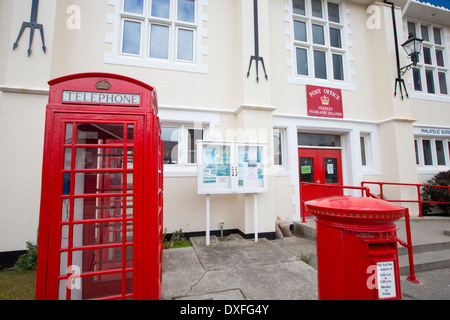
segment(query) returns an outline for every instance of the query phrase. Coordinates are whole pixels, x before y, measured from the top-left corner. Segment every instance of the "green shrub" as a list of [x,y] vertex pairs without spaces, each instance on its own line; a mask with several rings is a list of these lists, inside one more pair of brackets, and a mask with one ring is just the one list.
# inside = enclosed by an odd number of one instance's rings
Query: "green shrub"
[[164,239],[163,248],[166,249],[174,248],[187,247],[191,246],[190,241],[184,237],[183,232],[182,234],[182,229],[176,231],[171,235],[170,239],[171,240],[167,239],[166,233],[167,229],[164,229]]
[[27,242],[27,246],[28,252],[20,256],[19,257],[16,263],[16,269],[20,271],[32,270],[36,270],[37,264],[37,245],[32,244],[31,242]]
[[[421,199],[424,201],[431,201],[446,202],[449,204],[440,204],[426,203],[422,203],[422,212],[424,215],[431,214],[434,207],[438,206],[445,214],[450,215],[450,188],[444,188],[430,187],[426,186],[422,188]],[[426,184],[431,185],[450,187],[450,170],[437,173],[433,178],[426,182]]]

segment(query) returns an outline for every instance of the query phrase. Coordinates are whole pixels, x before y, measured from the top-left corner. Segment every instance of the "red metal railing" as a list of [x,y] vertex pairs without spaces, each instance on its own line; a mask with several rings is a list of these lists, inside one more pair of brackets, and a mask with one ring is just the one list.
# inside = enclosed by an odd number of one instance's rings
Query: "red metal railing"
[[[305,187],[318,188],[325,188],[329,197],[331,189],[341,189],[343,195],[343,189],[357,190],[361,190],[361,195],[364,196],[379,199],[381,199],[372,193],[368,187],[364,187],[364,184],[368,184],[372,182],[362,182],[361,187],[347,186],[338,185],[322,184],[308,183],[300,182],[300,198],[302,223],[306,223],[305,202],[314,199],[305,199],[303,196]],[[409,281],[417,284],[421,283],[416,279],[415,273],[413,255],[413,249],[411,233],[410,222],[410,218],[409,209],[407,208],[405,215],[405,226],[406,230],[407,242],[404,241],[397,237],[399,244],[407,248],[408,252],[409,265],[410,269],[410,274],[407,278]],[[376,184],[380,184],[377,181]],[[405,202],[404,200],[399,202]],[[421,201],[424,202],[429,202],[427,201]],[[381,192],[381,197],[383,195]]]
[[[419,204],[418,205],[419,213],[419,217],[423,217],[422,210],[422,203],[445,204],[450,204],[447,202],[434,201],[422,200],[421,197],[421,187],[443,188],[447,189],[450,193],[450,187],[448,186],[429,185],[425,184],[418,184],[402,183],[380,182],[372,182],[365,181],[361,182],[361,188],[365,185],[370,184],[378,185],[380,190],[380,198],[386,201],[391,202],[415,203]],[[417,200],[392,200],[384,199],[384,191],[383,187],[388,185],[392,186],[413,187],[416,189]]]
[[377,198],[374,194],[371,193],[369,188],[362,186],[363,187],[348,186],[328,184],[322,184],[312,183],[300,182],[300,208],[302,221],[300,222],[304,223],[306,222],[305,202],[315,199],[313,198],[305,198],[304,193],[304,188],[320,188],[327,191],[325,196],[329,196],[331,195],[330,191],[333,189],[341,189],[343,194],[343,189],[360,190],[363,196]]

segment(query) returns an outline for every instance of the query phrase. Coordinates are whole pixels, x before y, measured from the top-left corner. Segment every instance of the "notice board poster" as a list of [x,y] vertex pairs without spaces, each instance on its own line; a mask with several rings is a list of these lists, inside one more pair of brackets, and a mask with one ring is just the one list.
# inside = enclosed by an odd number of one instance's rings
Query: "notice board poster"
[[227,144],[204,144],[202,152],[202,179],[201,183],[208,186],[208,188],[219,190],[227,190],[231,188],[231,166],[230,162],[231,152],[231,145]]
[[267,192],[267,167],[266,144],[237,143],[232,142],[198,141],[198,149],[200,156],[198,160],[198,194],[205,194],[246,193],[252,193]]
[[307,101],[308,115],[311,116],[333,118],[343,118],[343,111],[342,94],[340,89],[336,89],[316,86],[306,85],[307,95]]
[[238,165],[237,170],[238,188],[263,188],[264,184],[264,168],[262,160],[263,148],[260,146],[237,146],[238,153]]

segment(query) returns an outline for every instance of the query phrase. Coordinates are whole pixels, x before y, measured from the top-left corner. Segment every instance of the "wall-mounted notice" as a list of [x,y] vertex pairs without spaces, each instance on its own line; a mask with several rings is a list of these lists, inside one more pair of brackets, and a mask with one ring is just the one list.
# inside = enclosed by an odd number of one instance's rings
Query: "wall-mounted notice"
[[250,193],[267,192],[267,166],[266,145],[262,144],[241,143],[208,141],[198,141],[198,149],[200,156],[198,160],[198,194],[235,193]]

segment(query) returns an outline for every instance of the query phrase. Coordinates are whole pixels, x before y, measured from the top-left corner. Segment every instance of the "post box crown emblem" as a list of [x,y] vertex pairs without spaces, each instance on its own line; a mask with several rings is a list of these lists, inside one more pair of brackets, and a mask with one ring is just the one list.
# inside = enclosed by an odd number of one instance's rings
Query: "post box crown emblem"
[[96,84],[96,88],[99,90],[110,90],[111,86],[111,84],[103,78],[102,80],[97,82]]

